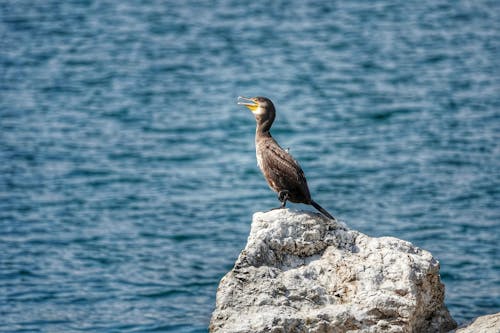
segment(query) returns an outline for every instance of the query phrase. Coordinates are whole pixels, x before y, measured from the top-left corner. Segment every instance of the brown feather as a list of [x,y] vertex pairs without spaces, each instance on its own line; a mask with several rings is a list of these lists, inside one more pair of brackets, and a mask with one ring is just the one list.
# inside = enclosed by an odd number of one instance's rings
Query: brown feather
[[262,138],[256,143],[257,156],[260,161],[259,166],[269,185],[276,193],[285,190],[289,192],[289,201],[293,202],[310,204],[311,198],[306,179],[302,170],[298,163],[289,153],[282,149],[276,141],[271,136]]

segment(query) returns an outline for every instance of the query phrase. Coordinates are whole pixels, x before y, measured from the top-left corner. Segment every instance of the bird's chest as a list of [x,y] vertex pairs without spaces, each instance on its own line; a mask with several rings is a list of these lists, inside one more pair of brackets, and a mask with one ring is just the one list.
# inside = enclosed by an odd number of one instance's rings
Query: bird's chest
[[264,140],[256,140],[256,156],[257,164],[259,168],[266,178],[268,178],[267,175],[268,171],[269,173],[269,168],[267,156],[269,156],[269,143]]
[[270,188],[274,191],[276,191],[277,186],[271,171],[271,170],[268,165],[266,165],[265,159],[263,155],[265,154],[264,150],[269,148],[265,145],[260,145],[262,146],[258,146],[256,150],[256,154],[257,164],[259,168],[264,176]]
[[257,146],[256,153],[256,158],[258,167],[263,171],[264,170],[263,165],[263,154],[262,149],[258,149],[258,147]]

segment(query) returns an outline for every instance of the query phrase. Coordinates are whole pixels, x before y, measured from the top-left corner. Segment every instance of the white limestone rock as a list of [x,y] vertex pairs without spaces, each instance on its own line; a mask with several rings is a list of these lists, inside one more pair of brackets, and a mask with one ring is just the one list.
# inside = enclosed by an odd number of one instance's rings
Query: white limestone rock
[[430,253],[402,240],[390,237],[373,238],[348,228],[343,224],[334,222],[314,213],[300,212],[284,209],[254,214],[251,230],[246,247],[241,253],[233,269],[221,280],[217,293],[216,308],[212,315],[210,332],[332,332],[447,332],[457,326],[444,304],[444,286],[439,279],[439,264]]
[[461,327],[455,331],[458,333],[500,333],[500,312],[495,314],[487,315],[479,317],[475,319],[468,325],[464,327]]

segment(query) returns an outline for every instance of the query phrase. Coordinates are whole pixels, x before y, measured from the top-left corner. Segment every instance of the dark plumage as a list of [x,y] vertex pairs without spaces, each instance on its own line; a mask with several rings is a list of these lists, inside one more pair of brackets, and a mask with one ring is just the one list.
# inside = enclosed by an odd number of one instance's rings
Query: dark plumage
[[331,219],[336,219],[331,215],[311,198],[306,179],[303,171],[296,160],[275,141],[270,132],[271,127],[275,118],[275,107],[270,99],[263,97],[258,97],[250,98],[240,97],[238,104],[243,105],[250,109],[254,115],[257,123],[255,136],[256,154],[258,165],[271,189],[278,193],[278,198],[281,203],[281,208],[285,207],[287,201],[306,204],[313,206],[324,215]]

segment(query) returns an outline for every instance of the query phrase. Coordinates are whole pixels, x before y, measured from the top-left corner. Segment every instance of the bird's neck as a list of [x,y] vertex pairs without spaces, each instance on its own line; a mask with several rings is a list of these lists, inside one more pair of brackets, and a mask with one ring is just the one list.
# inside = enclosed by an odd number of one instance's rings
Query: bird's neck
[[260,121],[257,122],[256,131],[256,135],[258,136],[262,136],[267,137],[271,136],[270,133],[271,126],[272,124],[272,120],[268,119],[268,120],[260,122]]

